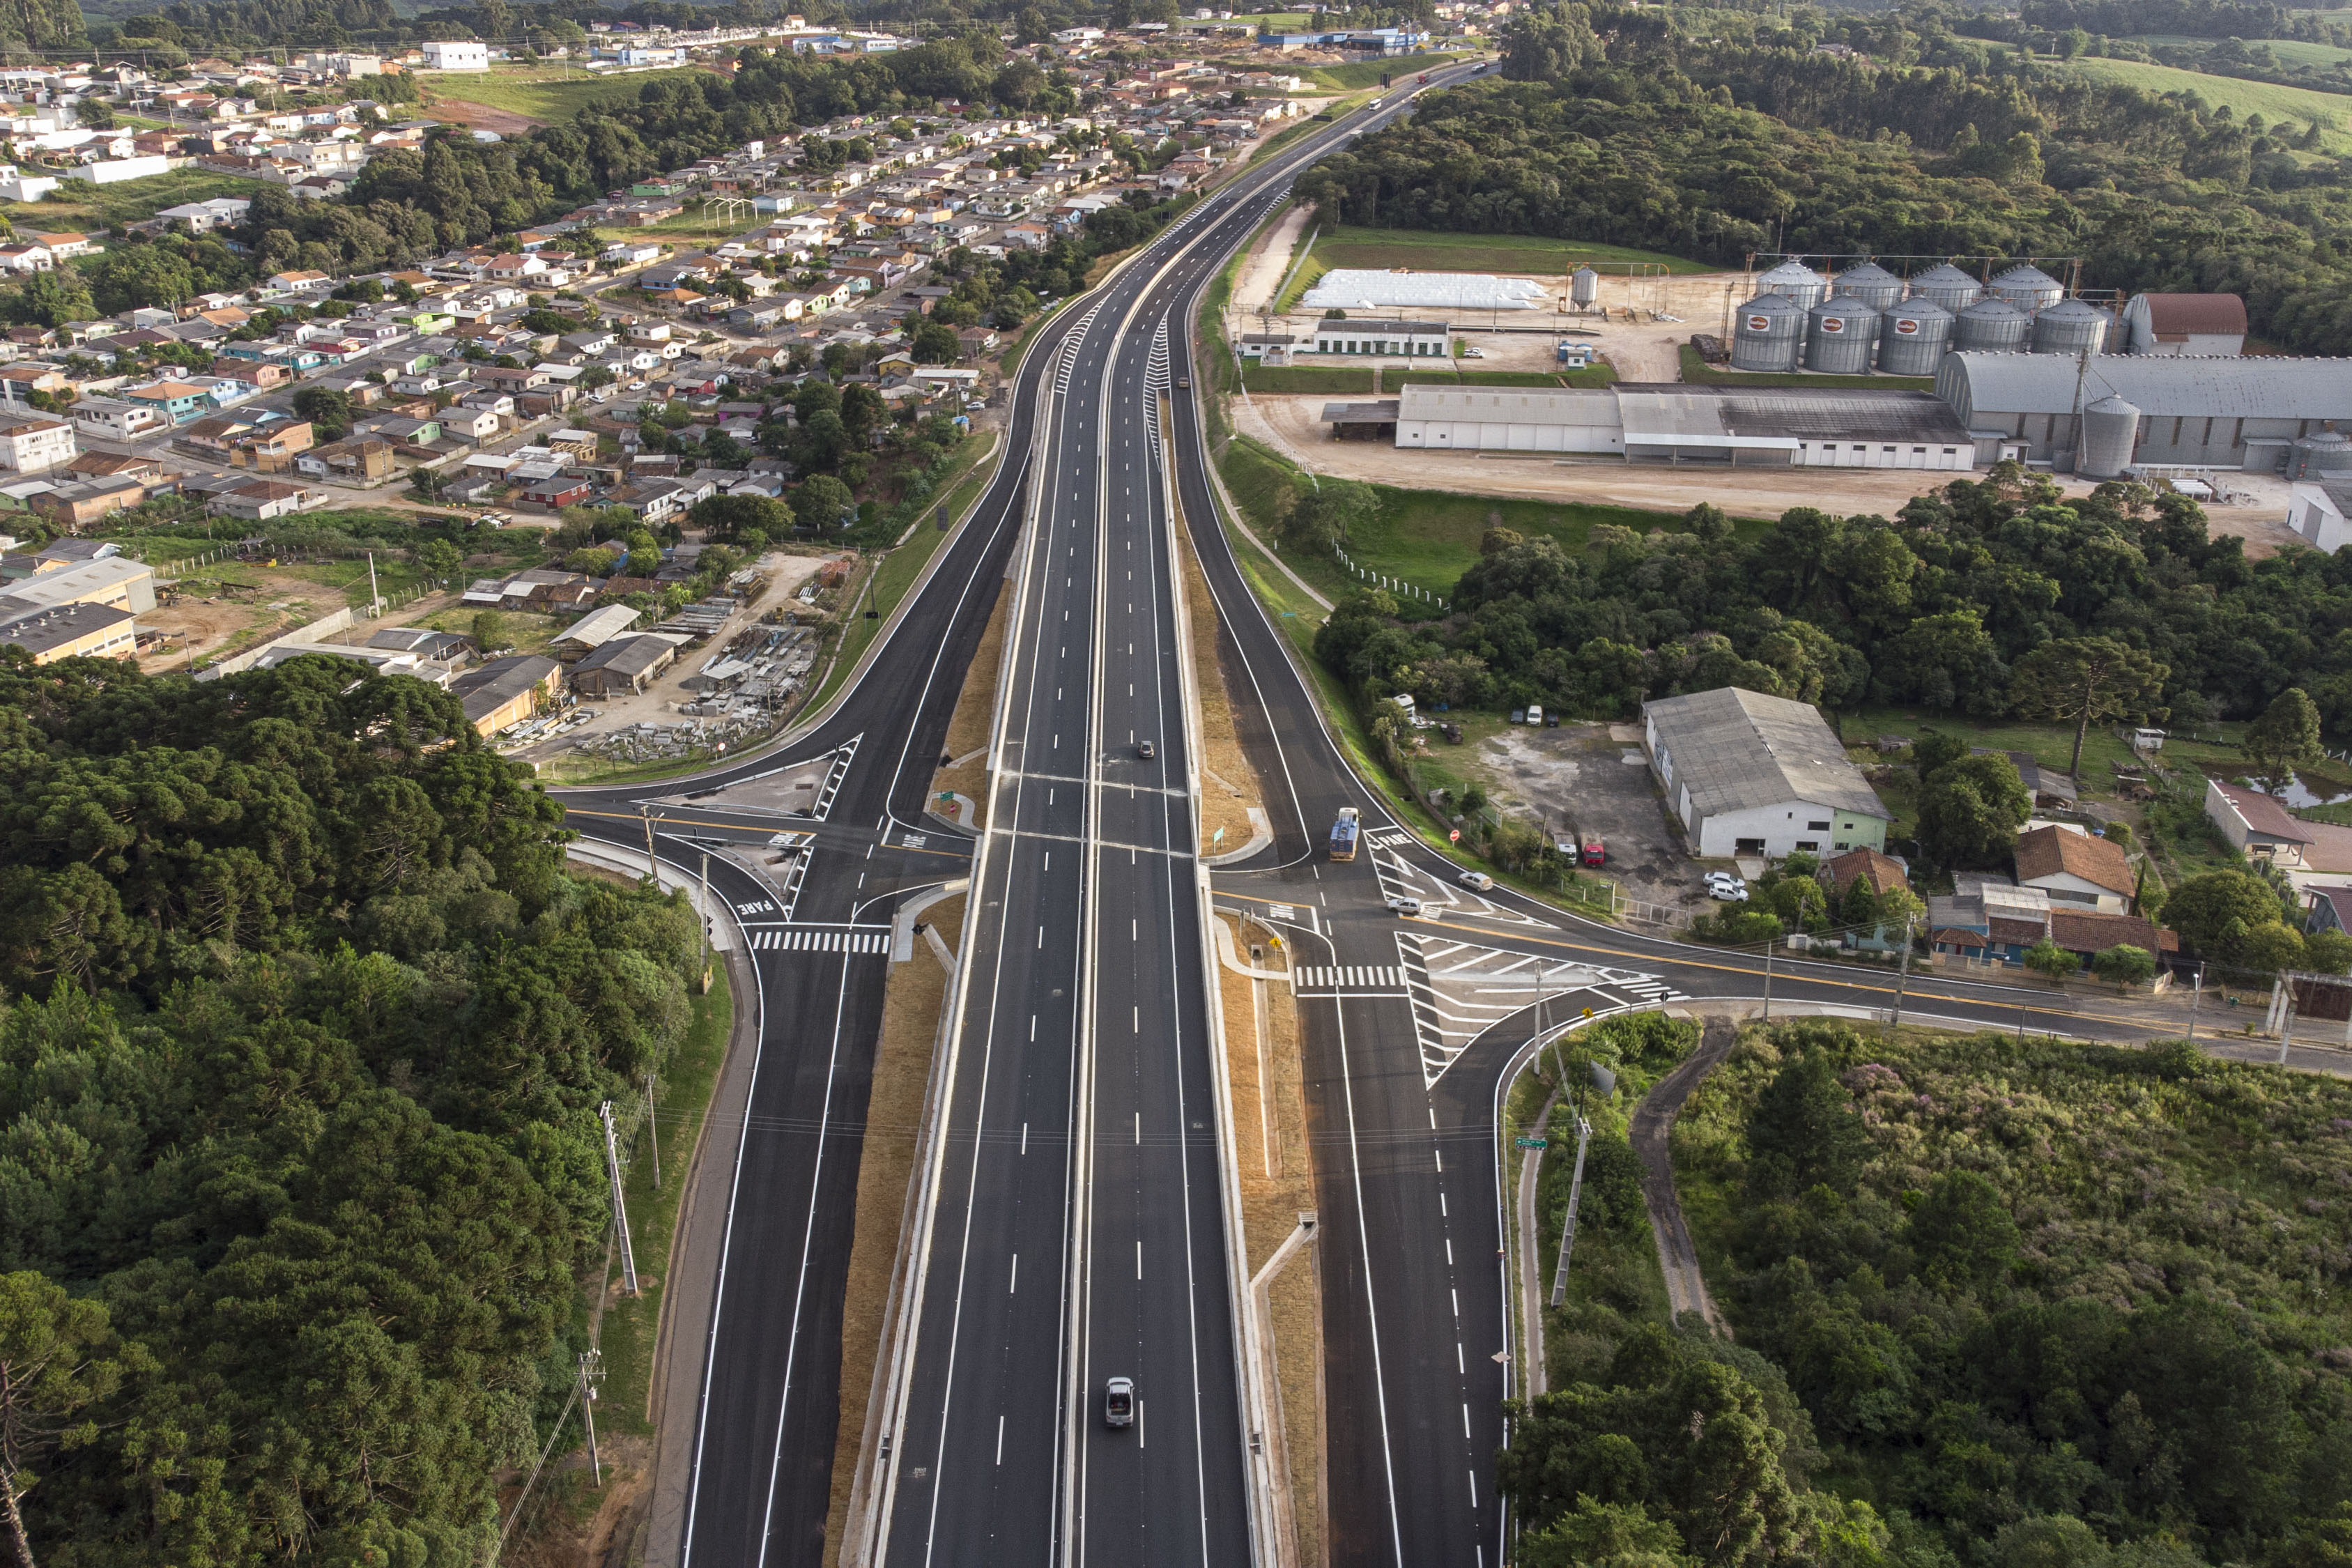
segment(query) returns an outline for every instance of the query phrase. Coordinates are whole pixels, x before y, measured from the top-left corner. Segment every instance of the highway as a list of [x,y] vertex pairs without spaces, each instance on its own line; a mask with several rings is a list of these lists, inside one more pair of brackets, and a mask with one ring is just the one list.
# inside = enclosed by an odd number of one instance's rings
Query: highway
[[[1228,1563],[1254,1556],[1224,1186],[1214,1131],[1192,748],[1157,422],[1184,349],[1176,306],[1265,218],[1306,159],[1372,119],[1361,114],[1213,194],[1091,295],[1043,327],[1014,384],[1003,465],[875,658],[827,714],[763,755],[664,785],[562,792],[572,827],[641,856],[650,819],[656,855],[691,879],[703,867],[748,939],[756,1043],[747,1104],[723,1158],[724,1215],[708,1322],[676,1324],[704,1353],[677,1540],[652,1543],[649,1562],[813,1564],[820,1560],[838,1421],[842,1300],[891,912],[899,899],[969,875],[977,886],[957,974],[946,1098],[923,1176],[914,1296],[884,1366],[894,1379],[868,1510],[850,1522],[876,1561],[1024,1556]],[[975,845],[921,814],[961,683],[1001,585],[1019,605],[992,742],[996,765],[985,833]],[[1100,1381],[1117,1372],[1137,1380],[1139,1420],[1116,1434],[1099,1423]],[[783,816],[771,785],[795,768],[822,776],[814,818]],[[777,829],[809,835],[806,852],[781,857],[763,847]]]
[[[848,1562],[1230,1563],[1271,1557],[1241,1314],[1233,1174],[1223,1166],[1206,924],[1212,902],[1286,932],[1295,953],[1321,1231],[1331,1562],[1405,1565],[1499,1563],[1507,1521],[1491,1483],[1509,1365],[1496,1138],[1497,1093],[1532,1034],[1531,1002],[1557,1019],[1759,993],[1756,959],[1632,934],[1500,892],[1475,896],[1389,815],[1335,746],[1291,647],[1254,598],[1217,518],[1191,374],[1193,316],[1221,265],[1280,204],[1298,166],[1405,106],[1411,87],[1223,186],[1041,330],[1014,384],[1003,467],[868,665],[832,710],[766,753],[680,784],[563,794],[575,828],[640,855],[651,816],[658,855],[690,876],[702,861],[749,942],[754,1057],[744,1114],[704,1152],[722,1210],[707,1317],[671,1330],[700,1352],[692,1436],[675,1536],[650,1543],[648,1563],[816,1564],[834,1480],[844,1286],[891,913],[902,900],[969,877],[971,889],[910,1216],[914,1226],[848,1519]],[[1218,609],[1234,710],[1276,826],[1276,843],[1249,864],[1204,877],[1197,855],[1198,756],[1173,552],[1188,530]],[[1013,595],[982,833],[948,832],[922,808],[965,671],[1000,591]],[[1994,984],[1918,974],[1908,983],[1914,1014],[2132,1038],[2131,1024]],[[1892,1003],[1892,977],[1816,964],[1778,964],[1776,1002],[1871,1010]],[[1366,849],[1348,864],[1324,858],[1323,836],[1343,805],[1365,811]],[[1135,1380],[1135,1425],[1103,1422],[1103,1382]],[[1432,900],[1426,919],[1399,921],[1383,900],[1407,890]],[[782,815],[782,779],[804,779],[809,816]],[[764,847],[779,827],[807,837],[795,854]]]

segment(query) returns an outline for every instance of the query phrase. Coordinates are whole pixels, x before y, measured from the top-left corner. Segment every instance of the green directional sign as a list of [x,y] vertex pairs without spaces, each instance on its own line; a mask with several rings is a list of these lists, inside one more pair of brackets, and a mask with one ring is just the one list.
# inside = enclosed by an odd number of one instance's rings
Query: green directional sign
[[1548,1148],[1548,1139],[1544,1137],[1519,1136],[1515,1139],[1516,1145],[1522,1149],[1542,1150]]

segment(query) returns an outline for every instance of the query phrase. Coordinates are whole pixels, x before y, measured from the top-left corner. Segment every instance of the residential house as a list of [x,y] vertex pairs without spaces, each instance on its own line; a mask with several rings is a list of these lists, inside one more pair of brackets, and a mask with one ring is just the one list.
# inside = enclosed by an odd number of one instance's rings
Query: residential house
[[79,449],[73,428],[66,419],[45,414],[28,414],[0,410],[0,468],[21,473],[51,469],[71,461]]
[[2066,826],[2052,825],[2020,834],[2014,855],[2019,886],[2043,889],[2054,908],[2063,906],[2118,913],[2127,910],[2137,883],[2124,848],[2115,841]]
[[2037,807],[2066,808],[2074,805],[2077,798],[2076,784],[2064,772],[2042,765],[2031,752],[2004,751],[1995,748],[1971,747],[1971,753],[1978,755],[2004,754],[2018,770],[2021,779]]
[[173,426],[185,426],[212,413],[217,405],[209,393],[203,386],[166,380],[124,389],[123,400],[141,406],[159,416],[157,422]]
[[206,504],[207,512],[261,521],[292,513],[327,500],[323,493],[295,483],[268,479],[256,479],[215,497]]
[[251,433],[232,446],[229,456],[232,466],[248,468],[262,473],[282,473],[293,468],[297,458],[313,447],[314,428],[309,421],[278,422]]
[[294,460],[295,470],[308,476],[323,479],[372,480],[389,477],[394,470],[394,444],[382,438],[353,437],[296,454]]

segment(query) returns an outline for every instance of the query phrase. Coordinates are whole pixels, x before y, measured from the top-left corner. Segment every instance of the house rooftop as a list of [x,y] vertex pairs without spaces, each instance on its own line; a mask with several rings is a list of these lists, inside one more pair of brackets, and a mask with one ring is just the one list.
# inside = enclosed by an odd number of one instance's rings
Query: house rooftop
[[2053,826],[2021,834],[2014,857],[2021,883],[2066,873],[2118,894],[2129,895],[2137,882],[2122,846],[2106,838]]

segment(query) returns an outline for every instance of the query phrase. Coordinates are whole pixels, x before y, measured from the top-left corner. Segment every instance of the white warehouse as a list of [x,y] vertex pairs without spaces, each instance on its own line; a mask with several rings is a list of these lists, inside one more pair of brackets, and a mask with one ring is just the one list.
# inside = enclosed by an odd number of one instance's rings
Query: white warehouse
[[1864,847],[1884,851],[1889,814],[1815,708],[1808,704],[1730,687],[1644,703],[1644,751],[1695,854],[1703,857],[1783,857],[1795,852],[1826,855]]
[[1977,463],[1977,446],[1941,400],[1919,392],[1627,384],[1601,390],[1457,387],[1407,382],[1395,403],[1395,445],[1402,448],[1618,454],[1630,460],[1762,466],[1794,466],[1969,471]]

